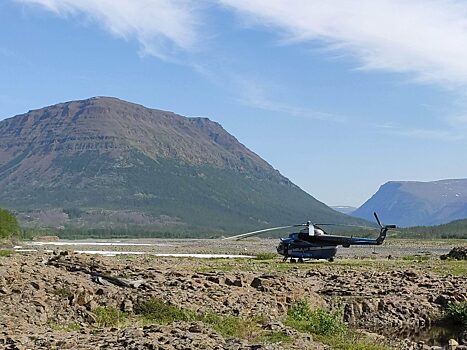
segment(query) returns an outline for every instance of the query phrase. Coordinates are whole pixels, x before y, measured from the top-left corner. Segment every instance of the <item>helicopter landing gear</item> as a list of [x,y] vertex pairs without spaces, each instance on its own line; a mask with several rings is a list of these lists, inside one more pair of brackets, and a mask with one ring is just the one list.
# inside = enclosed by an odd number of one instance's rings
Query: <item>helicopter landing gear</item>
[[332,257],[328,259],[329,262],[333,262],[334,260],[334,258]]
[[304,263],[303,257],[302,259],[301,256],[298,260],[299,263]]
[[289,257],[285,256],[282,261],[285,262],[286,262],[288,258]]
[[290,261],[290,263],[296,263],[296,260],[293,258],[291,258]]

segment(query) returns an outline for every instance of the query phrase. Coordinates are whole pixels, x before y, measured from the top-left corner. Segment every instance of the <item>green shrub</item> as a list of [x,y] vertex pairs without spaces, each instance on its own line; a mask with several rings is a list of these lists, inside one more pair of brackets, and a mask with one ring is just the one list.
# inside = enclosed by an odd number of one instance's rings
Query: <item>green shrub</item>
[[346,327],[337,313],[333,313],[322,309],[311,310],[306,300],[299,300],[289,308],[286,323],[297,329],[319,335],[331,335],[342,334],[346,331]]
[[125,324],[126,320],[126,314],[122,312],[116,308],[111,306],[100,306],[102,307],[97,307],[94,313],[96,316],[96,322],[99,327],[119,327]]
[[14,251],[10,250],[0,250],[0,257],[8,257],[14,254]]
[[145,301],[141,301],[136,304],[134,309],[135,313],[142,316],[146,321],[161,324],[166,324],[178,321],[192,321],[196,320],[196,313],[189,310],[185,310],[173,305],[166,303],[161,300],[154,298]]
[[341,320],[338,314],[321,309],[311,310],[306,300],[299,300],[289,308],[286,321],[286,325],[294,328],[300,331],[307,332],[314,334],[317,340],[328,345],[335,350],[389,350],[389,347],[377,343],[376,341],[350,330]]
[[444,317],[444,320],[450,323],[467,325],[467,302],[463,302],[459,303],[452,303],[448,304]]

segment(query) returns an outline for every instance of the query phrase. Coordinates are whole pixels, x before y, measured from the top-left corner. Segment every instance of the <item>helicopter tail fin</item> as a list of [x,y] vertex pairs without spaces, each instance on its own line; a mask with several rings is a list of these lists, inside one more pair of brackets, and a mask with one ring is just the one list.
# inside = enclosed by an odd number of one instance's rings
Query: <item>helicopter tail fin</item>
[[374,215],[378,224],[380,227],[380,234],[376,241],[377,245],[381,245],[384,241],[387,235],[387,231],[390,229],[392,229],[396,228],[396,225],[383,225],[377,215],[375,211],[374,214]]

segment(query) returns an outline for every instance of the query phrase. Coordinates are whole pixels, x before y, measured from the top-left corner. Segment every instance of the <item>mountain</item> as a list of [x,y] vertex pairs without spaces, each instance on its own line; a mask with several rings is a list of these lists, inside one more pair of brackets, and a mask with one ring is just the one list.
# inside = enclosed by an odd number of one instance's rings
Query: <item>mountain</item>
[[235,232],[280,224],[299,223],[307,220],[346,223],[361,223],[362,221],[336,212],[303,191],[226,131],[217,123],[205,118],[187,118],[171,112],[152,109],[110,97],[96,97],[85,100],[67,102],[28,112],[0,122],[0,207],[16,210],[22,223],[28,226],[51,226],[59,228],[79,227],[114,228],[120,227],[161,232],[182,231],[187,232],[197,231]]
[[349,215],[351,215],[353,211],[354,211],[358,208],[350,206],[331,206],[331,208],[339,212]]
[[467,218],[467,179],[453,179],[428,182],[402,181],[392,181],[385,184],[366,202],[351,214],[354,216],[366,219],[371,219],[373,211],[376,211],[385,222],[396,224],[401,227],[416,226],[423,226],[443,224],[454,220]]

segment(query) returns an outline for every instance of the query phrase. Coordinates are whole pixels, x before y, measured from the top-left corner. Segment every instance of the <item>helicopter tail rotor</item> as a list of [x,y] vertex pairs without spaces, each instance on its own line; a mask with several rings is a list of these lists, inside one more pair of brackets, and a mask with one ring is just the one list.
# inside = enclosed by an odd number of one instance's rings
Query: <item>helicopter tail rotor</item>
[[379,245],[383,243],[387,235],[387,231],[390,229],[395,229],[396,227],[397,226],[392,224],[390,225],[383,225],[378,217],[378,216],[375,211],[374,214],[374,216],[377,222],[380,227],[380,234],[376,241],[377,241],[378,246]]

